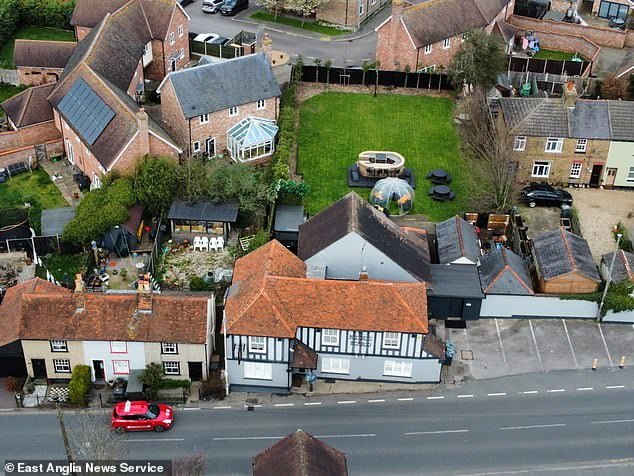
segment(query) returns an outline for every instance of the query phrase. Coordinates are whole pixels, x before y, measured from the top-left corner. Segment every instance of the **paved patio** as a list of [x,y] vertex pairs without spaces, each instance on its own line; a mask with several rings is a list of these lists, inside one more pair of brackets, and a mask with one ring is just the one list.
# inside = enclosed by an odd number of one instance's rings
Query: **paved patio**
[[83,195],[78,186],[73,180],[73,167],[68,165],[63,161],[51,162],[53,161],[41,161],[40,165],[49,175],[54,184],[55,184],[64,198],[73,206],[77,206],[83,196]]

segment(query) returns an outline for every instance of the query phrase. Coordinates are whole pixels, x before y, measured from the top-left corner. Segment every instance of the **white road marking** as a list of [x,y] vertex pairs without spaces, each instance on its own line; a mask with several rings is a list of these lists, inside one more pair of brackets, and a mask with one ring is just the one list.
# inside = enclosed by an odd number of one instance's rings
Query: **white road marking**
[[623,385],[615,385],[613,386],[606,386],[606,389],[616,389],[625,388],[625,386]]
[[233,407],[230,406],[215,406],[217,407],[213,407],[213,409],[229,409]]
[[565,389],[552,389],[547,391],[549,392],[547,393],[552,393],[565,392]]
[[385,400],[383,399],[371,399],[367,401],[369,402],[367,403],[372,403],[385,402]]
[[455,430],[439,430],[435,431],[413,432],[408,432],[404,433],[405,436],[424,435],[438,434],[457,433],[465,433],[471,431],[468,429],[457,429]]
[[623,420],[616,420],[600,421],[590,422],[593,424],[604,424],[619,423],[634,422],[634,419],[625,419]]
[[426,397],[428,401],[429,400],[443,399],[446,397],[442,396],[429,396],[431,397]]
[[545,428],[562,427],[566,425],[562,423],[560,424],[555,424],[533,425],[522,426],[506,427],[502,427],[498,429],[502,430],[511,430],[532,429]]
[[608,358],[610,365],[610,367],[614,367],[613,363],[606,341],[604,337],[600,323],[597,325],[599,329],[600,333]]
[[323,403],[321,402],[305,402],[304,405],[307,406],[316,405],[320,405]]
[[472,398],[475,396],[472,394],[460,394],[462,395],[458,395],[457,398]]
[[156,441],[165,442],[170,442],[183,441],[186,439],[182,438],[164,438],[160,439],[156,438],[150,438],[146,439],[129,439],[126,441],[131,442],[158,442]]
[[508,366],[504,349],[500,331],[498,322],[497,318],[494,320],[499,341],[505,367],[509,367]]
[[396,400],[401,401],[412,401],[415,399],[411,397],[407,397],[409,398],[399,398]]
[[328,435],[313,435],[317,438],[355,438],[372,437],[376,437],[376,434],[372,433],[368,433],[364,434],[356,434]]
[[356,402],[357,401],[352,401],[352,400],[350,401],[338,401],[337,404],[355,404]]
[[201,408],[199,407],[187,407],[182,409],[185,411],[192,411],[201,410]]
[[294,406],[294,403],[277,403],[279,404],[274,404],[275,407],[289,407]]
[[488,393],[487,396],[504,396],[508,395],[504,392],[500,392],[502,393]]
[[260,404],[254,404],[250,405],[246,404],[245,403],[244,408],[254,407],[252,408],[260,408],[263,406]]
[[577,388],[578,391],[589,391],[593,390],[593,387],[580,387],[582,388]]
[[576,368],[579,368],[578,362],[574,351],[569,333],[567,327],[567,323],[566,325],[565,319],[562,319],[562,322],[566,335],[573,358],[575,365]]
[[542,371],[545,371],[543,365],[542,359],[539,350],[534,331],[531,320],[529,319],[528,321],[532,337],[536,350],[536,352]]
[[526,394],[536,394],[539,392],[536,390],[532,390],[530,391],[524,391],[521,393]]

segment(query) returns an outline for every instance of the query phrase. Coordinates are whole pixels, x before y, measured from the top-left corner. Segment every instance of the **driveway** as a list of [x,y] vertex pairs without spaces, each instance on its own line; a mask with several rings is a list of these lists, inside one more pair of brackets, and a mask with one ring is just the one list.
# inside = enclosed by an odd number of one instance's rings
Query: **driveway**
[[390,7],[386,8],[367,23],[360,31],[336,37],[321,36],[315,33],[281,25],[275,24],[260,25],[249,18],[251,14],[259,9],[251,0],[251,7],[234,17],[224,17],[219,14],[207,14],[202,12],[201,7],[202,2],[195,2],[184,8],[191,19],[189,27],[191,32],[200,33],[218,33],[227,37],[232,37],[242,30],[256,33],[261,26],[263,32],[268,32],[273,42],[273,49],[285,52],[293,57],[300,54],[307,59],[306,63],[311,64],[311,59],[318,58],[322,60],[331,59],[334,65],[360,66],[364,60],[372,61],[375,57],[376,45],[376,33],[372,30],[390,15]]
[[582,234],[588,242],[596,263],[600,263],[601,255],[614,250],[615,243],[612,234],[612,229],[620,220],[629,232],[630,239],[634,238],[634,192],[630,191],[616,190],[586,189],[567,189],[573,195],[574,205],[578,212]]
[[[569,369],[591,369],[593,359],[597,359],[597,367],[610,368],[618,367],[621,357],[625,357],[625,366],[634,366],[634,325],[600,323],[588,320],[533,319],[529,320],[517,319],[484,319],[466,324],[468,329],[447,329],[446,338],[454,343],[456,351],[454,361],[465,369],[465,376],[480,379],[494,378],[509,375]],[[440,324],[439,330],[443,336]]]

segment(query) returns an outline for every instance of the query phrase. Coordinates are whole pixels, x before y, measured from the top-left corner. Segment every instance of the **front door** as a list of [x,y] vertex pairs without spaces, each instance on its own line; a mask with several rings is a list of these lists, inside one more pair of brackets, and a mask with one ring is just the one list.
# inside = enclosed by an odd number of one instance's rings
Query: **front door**
[[208,157],[212,157],[216,155],[216,153],[215,138],[206,138],[205,149],[205,151]]
[[172,58],[170,61],[170,71],[176,71],[176,59]]
[[188,362],[189,377],[191,381],[201,381],[203,377],[203,362]]
[[603,165],[601,164],[595,164],[597,165],[593,165],[589,185],[592,187],[597,187],[599,186],[601,174],[603,169]]
[[604,185],[607,187],[612,187],[614,184],[618,168],[608,168],[606,173],[606,177]]
[[33,372],[34,379],[47,379],[47,374],[45,360],[43,359],[31,359],[32,364]]
[[94,360],[92,361],[93,365],[93,369],[94,373],[95,381],[105,380],[105,377],[104,364],[103,360]]

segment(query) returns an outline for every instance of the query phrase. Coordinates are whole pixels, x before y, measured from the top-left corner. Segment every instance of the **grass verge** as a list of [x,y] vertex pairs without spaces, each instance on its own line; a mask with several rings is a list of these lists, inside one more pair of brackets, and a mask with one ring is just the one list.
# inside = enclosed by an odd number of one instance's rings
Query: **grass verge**
[[257,20],[281,24],[325,35],[334,36],[350,33],[350,31],[340,29],[311,22],[306,22],[302,25],[302,21],[295,19],[279,15],[276,19],[274,14],[269,13],[262,11],[258,11],[250,15],[250,18]]

